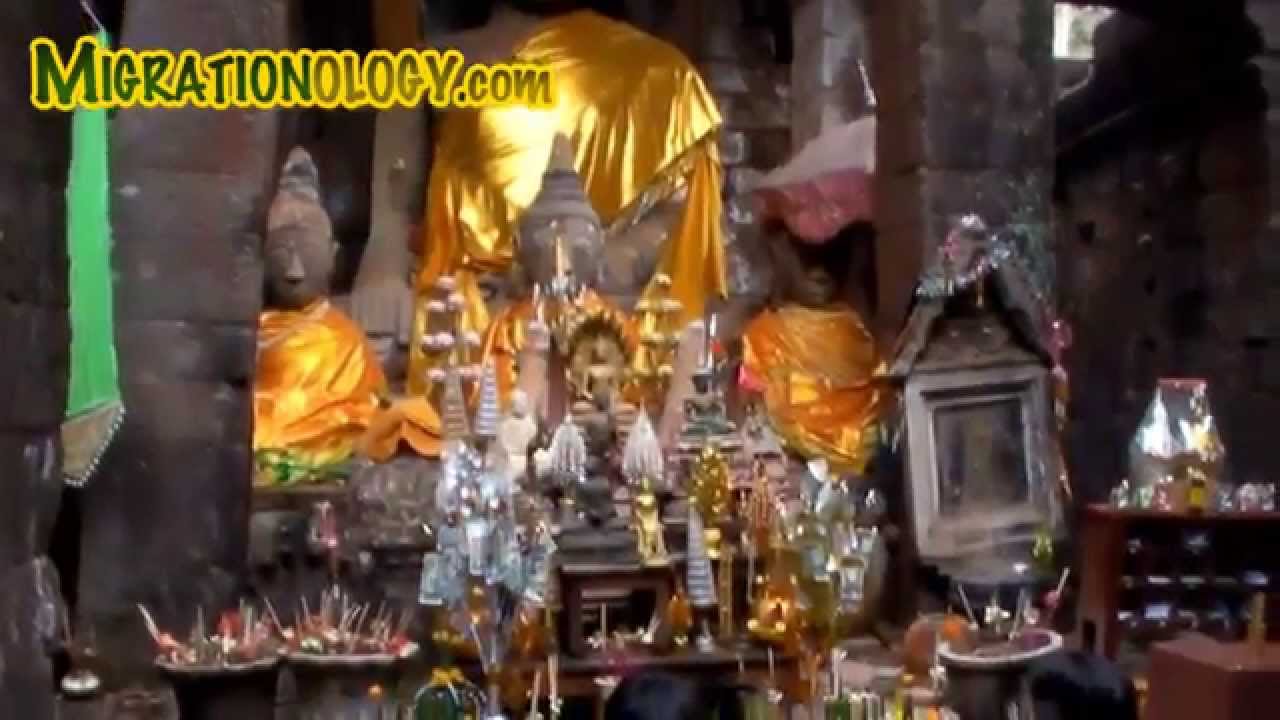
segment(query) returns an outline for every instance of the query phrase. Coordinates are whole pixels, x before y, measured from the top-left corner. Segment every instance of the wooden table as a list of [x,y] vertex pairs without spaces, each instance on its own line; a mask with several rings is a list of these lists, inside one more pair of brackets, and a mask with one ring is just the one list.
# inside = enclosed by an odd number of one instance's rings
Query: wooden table
[[610,564],[581,563],[566,565],[560,568],[561,603],[564,608],[568,648],[571,655],[581,658],[589,655],[584,624],[584,595],[593,590],[603,590],[622,593],[649,591],[655,594],[655,611],[663,612],[674,590],[673,568],[669,566],[649,567],[631,564],[614,565]]
[[[705,653],[692,649],[686,649],[663,655],[652,655],[639,652],[611,658],[597,654],[580,658],[562,657],[559,666],[559,693],[564,698],[593,699],[601,694],[596,678],[649,670],[658,670],[695,679],[727,681],[734,679],[763,687],[769,682],[768,656],[766,651],[752,647],[739,652],[722,648]],[[778,654],[775,658],[774,678],[779,686],[790,685],[798,668],[795,658]],[[462,668],[471,680],[484,687],[483,676],[478,666],[471,664]],[[546,692],[545,681],[542,692]]]
[[1241,643],[1221,643],[1201,634],[1187,634],[1173,641],[1153,645],[1150,655],[1149,684],[1145,720],[1236,720],[1275,717],[1280,714],[1280,644],[1267,643],[1260,650]]
[[1079,607],[1080,632],[1087,638],[1092,632],[1094,650],[1109,658],[1114,658],[1118,649],[1120,630],[1117,614],[1119,610],[1125,564],[1126,544],[1133,537],[1149,537],[1154,533],[1202,528],[1214,530],[1251,531],[1266,524],[1280,522],[1280,512],[1178,513],[1151,510],[1119,509],[1103,504],[1094,504],[1085,508],[1078,566],[1082,574]]

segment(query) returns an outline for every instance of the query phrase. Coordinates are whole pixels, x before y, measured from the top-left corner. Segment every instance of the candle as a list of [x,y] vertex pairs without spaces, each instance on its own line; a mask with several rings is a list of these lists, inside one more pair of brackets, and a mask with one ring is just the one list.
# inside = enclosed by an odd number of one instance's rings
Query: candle
[[554,251],[555,275],[556,278],[562,278],[567,275],[568,265],[567,259],[563,242],[563,236],[555,229]]

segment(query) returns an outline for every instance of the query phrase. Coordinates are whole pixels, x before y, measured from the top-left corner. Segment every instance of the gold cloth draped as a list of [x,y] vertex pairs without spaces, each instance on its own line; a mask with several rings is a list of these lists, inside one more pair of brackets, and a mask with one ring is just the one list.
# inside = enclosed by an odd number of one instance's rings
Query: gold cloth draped
[[384,462],[391,459],[399,449],[402,441],[417,455],[425,457],[439,457],[443,446],[441,422],[438,414],[424,396],[410,396],[377,413],[371,421],[367,431],[357,445],[357,452],[377,462]]
[[268,310],[260,314],[254,397],[254,449],[284,449],[317,466],[343,461],[351,455],[355,444],[379,408],[379,398],[387,393],[387,384],[380,365],[359,326],[324,299],[301,311]]
[[[476,282],[476,273],[506,271],[514,254],[518,218],[537,195],[555,134],[564,132],[574,144],[574,161],[592,205],[606,226],[631,219],[628,211],[660,199],[684,185],[688,190],[686,207],[663,252],[658,269],[672,278],[672,296],[682,302],[688,318],[701,317],[707,299],[725,292],[720,189],[721,170],[715,139],[722,119],[709,92],[693,65],[674,47],[631,27],[586,10],[550,18],[514,51],[514,60],[550,67],[558,106],[550,110],[516,106],[450,110],[443,114],[435,144],[435,159],[428,184],[423,242],[425,261],[417,279],[418,298],[414,338],[423,335],[425,302],[436,277],[454,273],[467,306],[463,327],[481,333],[488,327],[488,316]],[[418,343],[411,343],[409,391],[420,392],[425,384],[426,358]]]
[[879,362],[872,337],[852,308],[811,309],[795,305],[760,313],[745,330],[743,370],[764,389],[765,408],[774,428],[788,446],[803,455],[826,458],[840,472],[862,473],[873,454],[885,388],[876,376]]

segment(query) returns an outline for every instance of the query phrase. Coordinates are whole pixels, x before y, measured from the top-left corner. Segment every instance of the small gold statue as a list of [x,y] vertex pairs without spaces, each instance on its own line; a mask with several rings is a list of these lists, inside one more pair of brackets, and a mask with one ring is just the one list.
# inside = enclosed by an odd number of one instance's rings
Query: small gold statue
[[665,546],[663,527],[656,495],[652,489],[652,484],[648,476],[644,476],[633,500],[633,526],[636,534],[637,552],[642,564],[649,567],[670,565],[670,559]]
[[721,532],[720,525],[727,519],[732,498],[732,491],[728,464],[720,452],[717,444],[713,442],[706,445],[697,459],[692,472],[692,494],[695,506],[704,520],[704,534],[708,557],[713,560],[719,559],[721,554]]

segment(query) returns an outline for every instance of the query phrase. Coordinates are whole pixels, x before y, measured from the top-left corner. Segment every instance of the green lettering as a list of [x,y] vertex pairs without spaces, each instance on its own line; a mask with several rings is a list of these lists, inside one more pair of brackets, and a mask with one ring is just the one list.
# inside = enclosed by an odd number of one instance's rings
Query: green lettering
[[229,103],[227,86],[234,57],[224,52],[221,52],[205,59],[205,64],[208,74],[212,77],[214,86],[213,97],[213,105],[224,106]]
[[312,59],[310,55],[299,56],[295,54],[290,54],[281,62],[282,86],[282,97],[285,102],[307,102],[311,100],[311,77]]
[[37,108],[46,109],[53,107],[68,110],[76,101],[79,94],[86,103],[96,104],[99,100],[94,58],[98,49],[96,38],[84,37],[77,42],[68,68],[63,62],[56,45],[48,39],[39,38],[31,42],[32,82],[32,102]]
[[175,94],[182,101],[199,105],[205,104],[205,93],[207,85],[200,71],[198,57],[190,53],[185,53],[180,57],[175,82]]
[[173,100],[173,96],[163,87],[163,81],[171,68],[170,57],[163,55],[145,55],[143,59],[143,104],[147,105],[158,101],[165,102]]
[[235,103],[241,107],[248,107],[249,78],[247,57],[238,54],[235,58]]
[[273,102],[278,84],[276,65],[271,58],[260,54],[251,59],[250,68],[251,88],[254,98],[254,105],[263,105]]
[[117,93],[121,104],[133,104],[137,102],[136,94],[140,83],[136,56],[131,53],[117,55],[113,63],[111,79],[111,85]]

